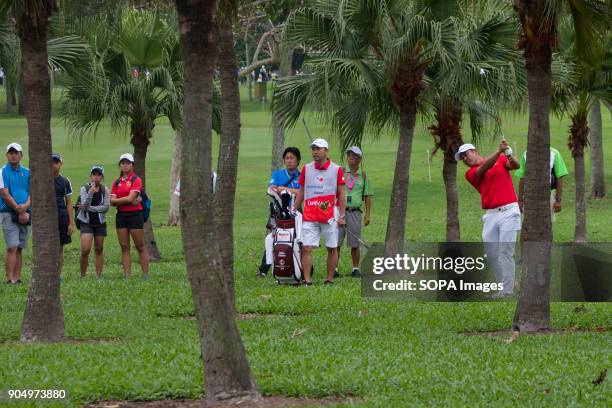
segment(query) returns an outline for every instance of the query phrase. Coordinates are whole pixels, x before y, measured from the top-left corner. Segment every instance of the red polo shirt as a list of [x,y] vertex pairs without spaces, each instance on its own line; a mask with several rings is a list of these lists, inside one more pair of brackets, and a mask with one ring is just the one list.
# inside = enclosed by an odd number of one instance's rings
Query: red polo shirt
[[[337,185],[345,185],[344,173],[342,167],[339,166],[338,173],[337,181]],[[325,170],[329,168],[331,161],[329,158],[321,167],[315,160],[314,165],[315,169]],[[305,186],[305,179],[306,167],[304,166],[300,172],[300,176],[298,182],[301,186]]]
[[[116,198],[123,198],[128,196],[132,191],[136,191],[140,193],[142,189],[142,180],[136,176],[132,184],[132,179],[135,175],[133,171],[126,177],[120,177],[117,184],[117,180],[113,183],[112,188],[111,194],[116,196]],[[118,207],[118,211],[129,212],[142,211],[143,209],[141,202],[136,206],[129,204]]]
[[517,199],[510,173],[506,166],[508,159],[501,153],[495,164],[490,169],[486,171],[483,177],[479,179],[476,174],[478,165],[471,167],[465,174],[466,179],[478,190],[481,195],[481,203],[483,209],[492,209],[512,203],[517,202]]

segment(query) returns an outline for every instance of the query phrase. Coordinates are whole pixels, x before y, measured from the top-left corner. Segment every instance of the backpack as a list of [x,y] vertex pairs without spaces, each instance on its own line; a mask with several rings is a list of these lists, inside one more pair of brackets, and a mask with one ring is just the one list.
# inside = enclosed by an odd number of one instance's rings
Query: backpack
[[[74,216],[74,223],[77,229],[80,230],[81,224],[81,220],[77,219],[80,212],[80,210],[78,207],[80,203],[81,205],[81,198],[80,193],[75,204],[73,208],[75,209]],[[90,188],[91,188],[91,182],[86,184],[82,186],[85,187],[86,193],[88,193]],[[106,190],[104,185],[101,185],[101,193],[103,198],[105,193],[106,195]]]
[[[151,210],[152,205],[152,201],[151,201],[143,188],[141,192],[140,193],[140,197],[142,198],[142,202],[141,203],[143,207],[144,222],[147,222],[149,218]],[[130,180],[132,184],[134,183],[138,176],[134,175]],[[115,182],[115,187],[118,187],[120,183],[120,178],[118,178]]]

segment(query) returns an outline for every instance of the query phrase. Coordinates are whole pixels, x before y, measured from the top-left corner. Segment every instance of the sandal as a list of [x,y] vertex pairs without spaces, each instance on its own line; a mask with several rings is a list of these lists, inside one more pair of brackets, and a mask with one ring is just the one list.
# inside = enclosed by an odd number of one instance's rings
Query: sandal
[[329,280],[325,280],[324,285],[332,285],[333,283],[333,281]]

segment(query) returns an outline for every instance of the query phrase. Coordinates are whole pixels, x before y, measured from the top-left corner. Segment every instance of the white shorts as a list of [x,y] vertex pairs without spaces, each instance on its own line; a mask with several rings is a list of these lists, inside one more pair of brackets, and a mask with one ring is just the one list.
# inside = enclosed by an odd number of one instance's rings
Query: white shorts
[[325,242],[326,248],[336,248],[338,245],[338,232],[337,223],[321,223],[304,221],[302,227],[302,243],[304,246],[315,247],[319,247],[320,243],[320,236],[323,235]]

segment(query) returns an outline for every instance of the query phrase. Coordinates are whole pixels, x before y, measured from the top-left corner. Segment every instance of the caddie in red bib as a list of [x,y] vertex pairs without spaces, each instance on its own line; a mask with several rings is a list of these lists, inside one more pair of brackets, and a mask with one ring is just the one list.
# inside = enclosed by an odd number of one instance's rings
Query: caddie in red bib
[[305,165],[301,172],[299,182],[301,187],[297,195],[294,205],[296,209],[304,202],[302,234],[302,268],[304,272],[304,285],[311,285],[312,248],[319,246],[320,236],[323,235],[328,252],[326,284],[332,284],[333,275],[338,262],[337,252],[333,249],[337,247],[338,237],[337,228],[345,224],[345,207],[346,207],[344,186],[345,182],[343,169],[328,158],[328,143],[323,139],[317,139],[312,142],[311,147],[314,161]]

